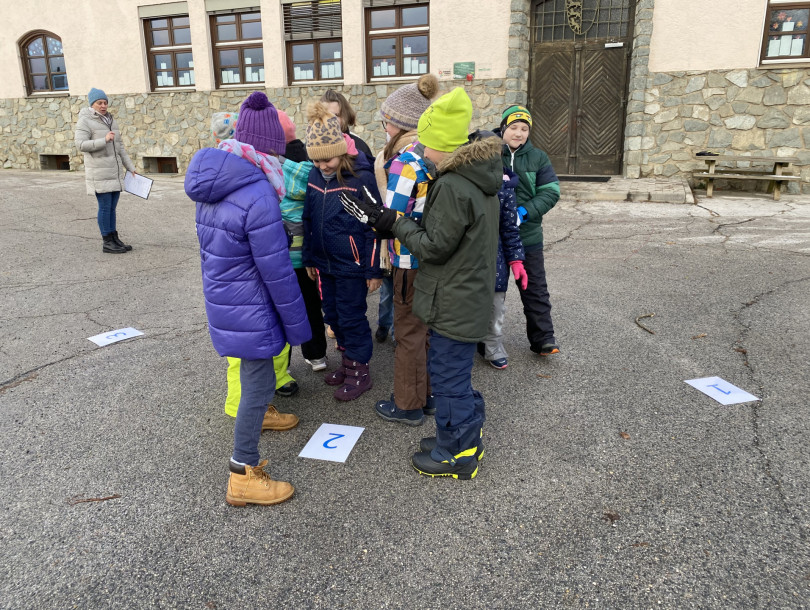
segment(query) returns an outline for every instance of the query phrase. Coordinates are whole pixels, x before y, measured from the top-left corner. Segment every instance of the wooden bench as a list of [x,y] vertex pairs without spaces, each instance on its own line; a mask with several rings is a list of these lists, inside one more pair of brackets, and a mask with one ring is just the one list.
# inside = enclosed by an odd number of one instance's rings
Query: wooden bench
[[[714,180],[764,180],[769,182],[768,192],[773,192],[773,200],[780,200],[782,183],[800,180],[800,177],[785,172],[791,164],[801,161],[796,157],[750,156],[744,155],[703,155],[693,154],[693,159],[705,161],[708,171],[694,171],[692,177],[706,179],[707,185],[707,197],[713,197]],[[717,161],[736,163],[744,162],[773,164],[770,168],[716,168]]]

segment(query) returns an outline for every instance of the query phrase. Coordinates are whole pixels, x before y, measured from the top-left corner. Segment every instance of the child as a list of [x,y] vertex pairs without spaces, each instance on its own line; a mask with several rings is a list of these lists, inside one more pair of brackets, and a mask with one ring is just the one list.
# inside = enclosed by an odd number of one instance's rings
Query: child
[[272,480],[263,469],[268,460],[260,460],[258,444],[264,420],[279,417],[268,405],[274,394],[275,380],[272,358],[288,343],[296,345],[311,338],[301,295],[289,260],[287,235],[284,230],[278,203],[284,192],[281,167],[274,155],[284,150],[284,137],[276,111],[264,93],[256,91],[247,98],[240,109],[240,118],[233,139],[222,141],[217,149],[203,149],[194,156],[186,173],[185,191],[196,203],[196,218],[206,310],[212,343],[220,355],[240,358],[241,397],[234,430],[234,443],[226,501],[237,507],[249,503],[267,505],[285,501],[293,495],[295,489],[289,483]]
[[516,188],[521,240],[525,250],[524,266],[528,277],[528,287],[520,291],[527,323],[527,334],[531,351],[546,356],[559,353],[560,349],[555,336],[551,316],[551,307],[544,266],[542,221],[544,215],[554,207],[560,196],[559,182],[546,153],[534,147],[528,139],[533,117],[524,106],[511,106],[503,112],[500,129],[495,131],[503,138],[503,163],[518,175],[519,182]]
[[285,112],[279,110],[279,118],[287,140],[285,158],[283,168],[286,193],[280,204],[282,216],[288,234],[292,236],[292,243],[290,249],[290,257],[303,296],[312,335],[312,340],[302,343],[301,350],[305,361],[315,372],[327,369],[326,346],[321,300],[317,282],[310,279],[302,260],[303,238],[304,233],[302,217],[308,177],[314,165],[306,158],[306,151],[301,141],[296,138],[295,126]]
[[381,205],[366,191],[362,200],[345,194],[341,196],[345,209],[381,231],[391,231],[419,260],[419,269],[414,288],[413,312],[430,328],[429,367],[434,400],[437,435],[421,440],[420,451],[412,456],[412,465],[420,474],[467,479],[475,477],[478,471],[478,461],[483,455],[481,436],[485,413],[484,398],[472,388],[471,373],[477,343],[486,336],[489,320],[481,312],[490,310],[493,301],[498,233],[498,193],[503,177],[499,139],[486,138],[467,143],[468,126],[472,116],[472,102],[462,88],[456,88],[435,101],[418,120],[418,135],[427,159],[436,164],[439,175],[428,191],[421,224]]
[[[495,368],[503,371],[508,365],[508,357],[503,344],[503,325],[505,317],[505,297],[509,281],[509,268],[510,266],[521,290],[526,290],[528,278],[523,267],[524,252],[520,237],[515,192],[519,177],[508,169],[504,167],[503,184],[498,194],[500,206],[499,237],[496,269],[495,292],[488,334],[484,341],[478,344],[478,353]],[[491,132],[482,132],[493,137],[498,136]],[[476,137],[477,133],[470,137]]]
[[[419,119],[438,92],[438,79],[431,74],[421,76],[417,82],[401,86],[385,99],[380,111],[389,141],[374,163],[380,184],[380,173],[387,176],[383,190],[385,206],[418,222],[422,217],[429,180],[436,176],[435,166],[424,158],[424,145],[417,142],[417,127]],[[413,312],[414,282],[418,274],[418,262],[406,246],[397,239],[390,239],[388,243],[393,272],[394,298],[394,325],[397,331],[394,366],[394,391],[391,398],[377,402],[375,408],[378,415],[386,420],[416,426],[423,422],[425,413],[432,414],[436,411],[428,405],[431,392],[427,370],[428,328]]]
[[356,113],[343,95],[332,89],[328,89],[322,96],[320,101],[324,103],[328,111],[337,116],[340,122],[342,132],[348,135],[353,141],[358,151],[368,156],[369,161],[373,161],[374,157],[371,150],[365,141],[361,139],[358,135],[349,130],[356,125]]
[[[285,397],[291,397],[299,391],[299,386],[289,371],[290,353],[290,345],[286,345],[283,349],[274,359],[274,368],[276,388],[276,394]],[[229,357],[226,358],[228,366],[227,375],[227,390],[225,408],[226,414],[232,417],[236,417],[241,396],[240,375],[240,359]],[[234,138],[239,112],[219,112],[212,115],[211,129],[213,138],[218,146],[222,141]]]
[[378,244],[376,233],[345,212],[338,198],[341,192],[357,194],[363,186],[379,196],[370,164],[365,155],[357,153],[350,138],[342,133],[338,118],[327,110],[321,101],[308,108],[307,153],[315,167],[310,171],[302,218],[304,230],[303,261],[312,281],[320,274],[324,318],[335,334],[338,344],[345,349],[340,367],[325,376],[325,383],[338,387],[334,393],[335,398],[344,401],[354,400],[372,387],[369,365],[373,347],[370,328],[366,316],[366,296],[381,286]]

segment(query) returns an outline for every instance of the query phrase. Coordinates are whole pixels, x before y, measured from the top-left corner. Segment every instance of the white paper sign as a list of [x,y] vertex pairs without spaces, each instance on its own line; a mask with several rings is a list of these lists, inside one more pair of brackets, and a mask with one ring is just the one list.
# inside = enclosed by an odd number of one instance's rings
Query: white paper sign
[[684,382],[724,405],[730,405],[759,400],[760,399],[720,378],[720,377],[711,377],[688,380]]
[[88,339],[100,346],[104,346],[127,339],[143,335],[143,333],[131,327],[109,331],[89,338]]
[[359,427],[323,423],[313,435],[297,457],[325,460],[344,463],[365,428]]
[[148,199],[149,194],[154,180],[145,177],[139,174],[132,175],[132,173],[127,171],[124,180],[124,190],[141,198]]

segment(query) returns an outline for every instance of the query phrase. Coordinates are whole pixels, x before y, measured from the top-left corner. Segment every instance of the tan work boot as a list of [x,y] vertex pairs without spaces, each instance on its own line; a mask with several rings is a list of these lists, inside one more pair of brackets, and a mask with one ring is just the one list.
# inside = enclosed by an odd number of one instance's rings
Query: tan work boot
[[283,431],[291,429],[298,425],[299,419],[296,415],[292,414],[278,412],[274,406],[270,404],[266,413],[265,413],[262,425],[262,431],[268,430]]
[[255,467],[247,465],[241,466],[232,462],[230,464],[231,472],[226,495],[226,500],[230,505],[242,507],[248,504],[269,505],[281,503],[293,496],[294,488],[290,483],[273,480],[262,468],[268,464],[267,460],[263,460]]

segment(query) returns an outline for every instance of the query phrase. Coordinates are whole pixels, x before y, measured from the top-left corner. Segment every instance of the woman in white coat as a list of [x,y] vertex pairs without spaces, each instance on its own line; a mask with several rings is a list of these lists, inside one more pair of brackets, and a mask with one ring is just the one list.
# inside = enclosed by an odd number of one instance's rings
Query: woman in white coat
[[116,208],[120,194],[123,189],[122,166],[135,176],[135,168],[124,146],[116,120],[108,111],[108,98],[102,90],[93,88],[88,95],[89,106],[80,110],[75,136],[75,143],[84,156],[85,173],[87,193],[96,196],[98,203],[98,225],[103,238],[103,253],[124,253],[133,249],[125,244],[119,239],[116,227]]

